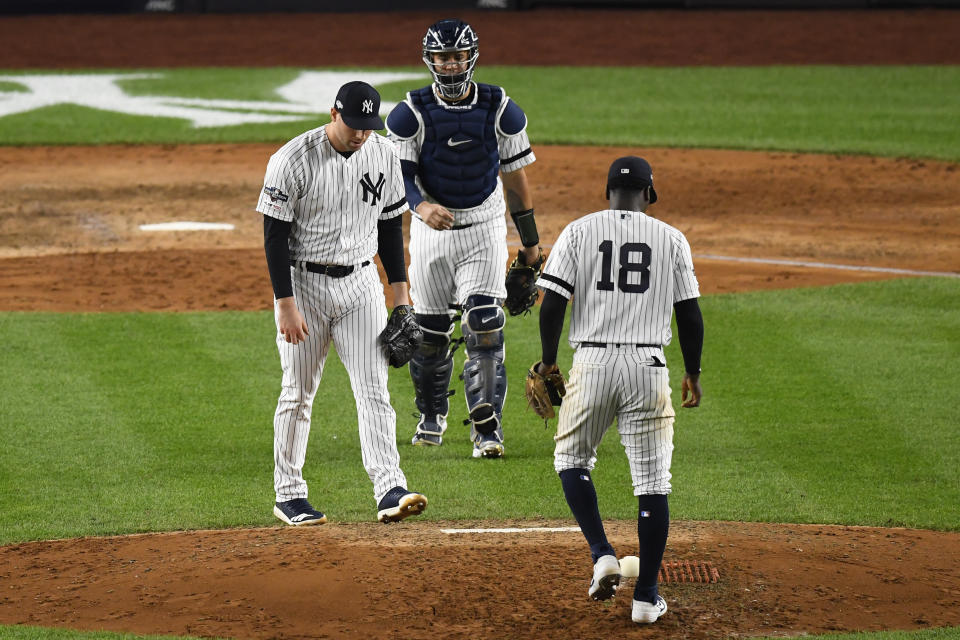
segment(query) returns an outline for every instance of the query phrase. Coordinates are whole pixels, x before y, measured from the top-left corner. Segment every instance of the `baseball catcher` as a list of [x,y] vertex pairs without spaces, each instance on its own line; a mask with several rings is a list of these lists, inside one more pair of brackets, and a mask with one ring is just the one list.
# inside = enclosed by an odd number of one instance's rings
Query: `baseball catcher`
[[566,393],[565,380],[561,372],[556,364],[549,367],[543,365],[542,361],[538,361],[528,369],[525,391],[527,402],[537,415],[545,420],[555,417],[554,406],[560,406]]
[[401,367],[407,363],[423,339],[423,334],[414,316],[412,305],[397,305],[393,310],[384,329],[380,335],[381,344],[391,366],[397,368]]
[[523,262],[523,253],[518,251],[518,255],[511,264],[506,275],[505,286],[507,293],[504,305],[512,316],[529,313],[530,308],[536,303],[539,293],[536,283],[541,274],[545,258],[543,252],[539,250],[537,258],[531,265]]
[[[472,458],[495,459],[504,456],[503,406],[507,390],[504,338],[506,315],[524,313],[538,298],[535,283],[539,268],[540,254],[533,196],[524,167],[536,161],[527,132],[527,115],[502,87],[472,80],[480,52],[478,34],[465,21],[451,17],[429,25],[417,49],[434,82],[407,93],[386,118],[386,127],[400,158],[407,201],[410,208],[410,296],[425,339],[409,361],[419,417],[411,443],[415,446],[441,446],[449,412],[450,382],[454,368],[450,335],[455,330],[453,309],[461,309],[460,325],[465,353],[462,374],[464,398],[469,417]],[[509,211],[522,246],[517,266],[525,268],[505,280],[505,267],[511,259],[506,240],[505,211]]]

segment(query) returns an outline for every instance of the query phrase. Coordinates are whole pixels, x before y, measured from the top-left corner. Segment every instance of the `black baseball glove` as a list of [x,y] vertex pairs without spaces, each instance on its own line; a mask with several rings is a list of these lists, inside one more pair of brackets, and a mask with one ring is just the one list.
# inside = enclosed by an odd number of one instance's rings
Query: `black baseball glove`
[[535,304],[539,294],[536,284],[537,280],[541,274],[545,259],[541,250],[534,264],[528,265],[523,263],[520,251],[510,266],[506,276],[505,284],[507,295],[503,306],[514,316],[529,312],[530,308]]
[[391,366],[398,368],[404,366],[410,359],[422,340],[423,334],[415,318],[412,306],[408,305],[396,305],[392,311],[385,328],[378,337]]

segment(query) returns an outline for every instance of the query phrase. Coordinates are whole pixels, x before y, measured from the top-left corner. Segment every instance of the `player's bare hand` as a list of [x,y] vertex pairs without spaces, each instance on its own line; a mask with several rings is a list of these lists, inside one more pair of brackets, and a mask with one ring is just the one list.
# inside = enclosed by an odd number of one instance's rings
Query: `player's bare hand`
[[278,330],[283,336],[286,342],[296,345],[306,340],[306,336],[310,334],[304,317],[297,308],[293,297],[287,297],[277,300],[277,322]]
[[453,214],[441,205],[427,202],[421,202],[417,207],[417,212],[425,223],[432,228],[438,230],[447,230],[453,228],[454,218]]
[[542,360],[535,364],[535,371],[542,375],[546,375],[559,372],[559,368],[556,363],[549,365],[545,365]]
[[529,265],[533,265],[539,258],[542,252],[539,246],[534,246],[530,247],[523,247],[519,252],[523,257],[524,264]]
[[699,379],[699,375],[693,376],[685,372],[682,380],[681,389],[681,393],[682,407],[687,408],[699,407],[702,395],[702,390]]

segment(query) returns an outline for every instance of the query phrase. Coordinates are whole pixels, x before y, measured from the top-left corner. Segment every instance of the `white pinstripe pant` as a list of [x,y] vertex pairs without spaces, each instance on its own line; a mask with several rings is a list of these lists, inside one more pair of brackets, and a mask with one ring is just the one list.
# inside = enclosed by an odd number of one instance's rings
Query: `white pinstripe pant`
[[411,263],[410,268],[411,294],[416,314],[446,315],[451,304],[463,304],[469,295],[486,295],[503,300],[506,296],[505,281],[507,256],[506,239],[506,225],[504,215],[490,220],[481,222],[465,229],[439,231],[432,228],[418,218],[412,218],[410,246]]
[[621,441],[628,459],[635,495],[667,494],[671,493],[670,470],[673,448],[673,426],[675,413],[671,403],[668,368],[648,366],[654,355],[662,362],[666,360],[661,348],[631,346],[581,347],[576,351],[558,421],[554,465],[557,472],[573,468],[594,469],[598,445],[615,418]]
[[[396,444],[396,415],[391,405],[387,386],[388,364],[377,342],[378,335],[385,326],[387,317],[383,289],[375,263],[342,278],[335,278],[292,267],[293,288],[298,308],[304,316],[310,333],[305,342],[295,345],[286,342],[278,330],[276,338],[283,371],[281,391],[274,420],[275,493],[278,502],[309,495],[302,474],[311,422],[311,410],[329,348],[333,344],[348,373],[355,398],[363,464],[373,484],[374,496],[377,501],[390,489],[396,486],[406,487],[406,480],[399,466],[399,456]],[[331,404],[342,403],[342,398],[328,398]]]

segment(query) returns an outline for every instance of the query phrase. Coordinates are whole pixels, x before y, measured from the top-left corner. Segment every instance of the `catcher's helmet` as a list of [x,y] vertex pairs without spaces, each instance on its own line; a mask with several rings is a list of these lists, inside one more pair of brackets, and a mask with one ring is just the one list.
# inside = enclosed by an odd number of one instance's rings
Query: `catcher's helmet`
[[[442,95],[447,98],[455,99],[467,92],[479,54],[478,37],[470,25],[460,19],[444,19],[433,24],[429,27],[423,39],[422,58],[430,71]],[[437,53],[457,52],[458,51],[468,51],[469,55],[465,63],[467,69],[452,75],[443,75],[442,65],[434,63],[432,54]]]

